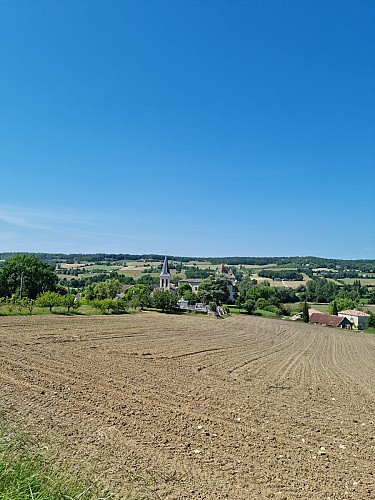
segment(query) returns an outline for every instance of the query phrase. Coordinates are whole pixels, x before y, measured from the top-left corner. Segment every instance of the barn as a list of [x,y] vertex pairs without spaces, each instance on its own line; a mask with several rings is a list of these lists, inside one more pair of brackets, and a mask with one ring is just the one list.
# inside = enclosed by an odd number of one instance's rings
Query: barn
[[324,326],[330,326],[334,327],[347,328],[352,329],[352,324],[348,318],[344,317],[340,317],[335,315],[331,315],[322,313],[314,313],[310,315],[309,320],[310,323],[317,324]]

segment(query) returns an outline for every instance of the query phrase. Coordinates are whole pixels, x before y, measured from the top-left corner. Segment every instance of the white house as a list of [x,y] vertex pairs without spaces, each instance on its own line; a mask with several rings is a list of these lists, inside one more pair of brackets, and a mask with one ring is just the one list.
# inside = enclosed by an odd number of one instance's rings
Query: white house
[[368,326],[369,319],[370,315],[361,311],[355,309],[353,310],[346,310],[338,312],[338,316],[341,317],[345,317],[350,320],[354,327],[354,328],[359,329],[366,329]]
[[184,283],[189,284],[191,288],[194,293],[197,293],[198,291],[199,286],[203,280],[204,279],[198,278],[194,279],[188,278],[190,279],[185,279],[179,280],[178,285],[179,286]]

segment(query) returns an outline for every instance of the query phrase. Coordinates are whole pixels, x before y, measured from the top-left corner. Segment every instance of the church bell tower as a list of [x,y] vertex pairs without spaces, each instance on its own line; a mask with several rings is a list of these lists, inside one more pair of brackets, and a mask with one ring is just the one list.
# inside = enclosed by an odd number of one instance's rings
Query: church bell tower
[[165,256],[165,257],[160,275],[160,289],[166,290],[170,291],[171,275],[169,269],[167,256]]

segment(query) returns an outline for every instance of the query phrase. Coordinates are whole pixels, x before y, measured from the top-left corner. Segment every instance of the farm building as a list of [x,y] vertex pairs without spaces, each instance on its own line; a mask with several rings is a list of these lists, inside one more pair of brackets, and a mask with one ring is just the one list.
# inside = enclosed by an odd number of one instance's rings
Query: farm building
[[330,326],[334,327],[347,328],[352,329],[352,324],[349,319],[345,317],[341,317],[334,315],[327,314],[321,313],[315,312],[317,313],[312,313],[309,317],[309,322],[314,324],[318,324],[324,326]]
[[369,319],[370,315],[361,311],[355,309],[353,310],[346,310],[338,312],[338,316],[340,317],[344,317],[348,319],[356,329],[366,329],[368,326]]

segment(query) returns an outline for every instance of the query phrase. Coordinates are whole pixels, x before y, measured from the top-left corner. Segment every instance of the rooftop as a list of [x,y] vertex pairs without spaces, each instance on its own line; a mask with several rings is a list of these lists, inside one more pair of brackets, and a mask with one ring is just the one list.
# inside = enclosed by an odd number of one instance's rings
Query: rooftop
[[310,323],[317,323],[321,325],[332,326],[333,326],[337,327],[341,325],[344,320],[344,323],[346,318],[322,313],[314,313],[310,315],[309,320]]
[[199,283],[203,281],[203,279],[202,278],[198,278],[194,279],[193,278],[189,279],[183,279],[179,280],[179,283]]
[[363,317],[369,317],[370,315],[361,311],[355,309],[353,310],[349,310],[339,311],[338,314],[354,316]]
[[169,267],[168,262],[167,256],[165,256],[165,257],[162,268],[160,275],[161,276],[166,276],[170,275]]

